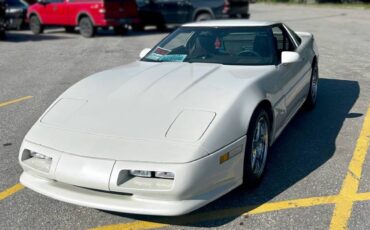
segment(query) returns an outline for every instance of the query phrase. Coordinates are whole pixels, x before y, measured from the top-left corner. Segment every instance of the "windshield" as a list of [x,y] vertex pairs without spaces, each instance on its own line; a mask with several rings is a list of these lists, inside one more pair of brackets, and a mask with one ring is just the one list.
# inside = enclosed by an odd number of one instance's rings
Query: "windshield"
[[163,40],[144,57],[141,61],[160,62],[184,62],[215,63],[229,65],[272,65],[276,63],[276,49],[273,45],[273,41],[272,32],[270,27],[219,27],[215,28],[205,27],[183,27],[178,29]]

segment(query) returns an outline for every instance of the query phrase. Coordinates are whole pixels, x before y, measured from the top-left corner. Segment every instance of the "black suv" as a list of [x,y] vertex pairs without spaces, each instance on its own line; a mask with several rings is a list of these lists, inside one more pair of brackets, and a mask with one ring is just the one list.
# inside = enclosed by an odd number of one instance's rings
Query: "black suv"
[[8,21],[8,29],[16,29],[18,30],[27,28],[26,17],[28,5],[29,4],[22,0],[5,0],[6,4],[7,4],[6,17]]
[[155,25],[159,29],[165,29],[167,24],[179,25],[188,22],[224,18],[249,18],[249,0],[137,0],[137,4],[139,9],[140,24],[133,25],[133,30],[142,30],[147,25]]
[[6,17],[5,19],[6,15],[5,16],[6,12],[6,5],[4,0],[0,0],[0,39],[4,38],[5,34],[5,31],[7,26],[6,21]]

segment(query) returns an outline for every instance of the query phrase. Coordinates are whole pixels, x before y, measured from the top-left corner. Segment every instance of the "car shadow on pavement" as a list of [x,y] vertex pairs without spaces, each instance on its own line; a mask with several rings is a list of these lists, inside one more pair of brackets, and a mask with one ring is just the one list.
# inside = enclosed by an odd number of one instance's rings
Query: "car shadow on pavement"
[[[236,189],[204,207],[190,214],[178,217],[160,217],[122,214],[109,212],[111,214],[138,220],[148,221],[166,224],[196,227],[216,227],[224,225],[245,213],[269,201],[295,184],[307,176],[321,166],[331,158],[335,152],[336,148],[335,142],[341,128],[345,119],[359,117],[363,114],[353,113],[349,112],[359,97],[360,89],[358,82],[346,80],[326,79],[320,79],[318,101],[315,109],[311,111],[300,111],[290,123],[272,147],[270,153],[266,174],[258,188],[252,190],[242,189]],[[208,213],[216,213],[223,210],[234,209],[234,211],[220,216],[229,216],[226,218],[220,219],[210,216],[203,218]]]
[[28,33],[20,32],[7,32],[6,34],[6,38],[0,42],[12,42],[16,43],[23,42],[30,42],[28,41],[36,42],[48,40],[68,39],[72,38],[70,37],[64,36],[50,35],[44,34],[36,35]]

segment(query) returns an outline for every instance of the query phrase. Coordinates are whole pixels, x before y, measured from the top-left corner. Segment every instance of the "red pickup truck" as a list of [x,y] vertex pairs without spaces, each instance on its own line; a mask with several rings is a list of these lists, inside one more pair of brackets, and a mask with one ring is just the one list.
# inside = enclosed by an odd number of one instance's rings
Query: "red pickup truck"
[[116,33],[121,34],[125,33],[127,25],[135,24],[139,22],[137,11],[136,0],[40,0],[35,4],[31,5],[28,9],[27,15],[30,25],[31,31],[35,34],[41,34],[46,26],[64,26],[67,32],[73,32],[76,26],[78,26],[82,36],[87,37],[91,37],[95,35],[97,27],[106,28],[113,27]]

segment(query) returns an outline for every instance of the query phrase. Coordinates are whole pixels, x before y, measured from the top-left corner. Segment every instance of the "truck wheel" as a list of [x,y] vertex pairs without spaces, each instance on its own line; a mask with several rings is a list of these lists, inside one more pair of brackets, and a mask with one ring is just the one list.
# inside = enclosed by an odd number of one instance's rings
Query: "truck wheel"
[[5,40],[6,34],[5,36],[5,31],[1,31],[0,29],[0,40]]
[[250,14],[246,13],[248,14],[242,14],[241,17],[245,19],[249,19],[250,18]]
[[201,14],[197,15],[196,19],[194,20],[198,22],[199,21],[203,21],[210,20],[212,19],[212,15],[208,13],[199,13]]
[[88,38],[93,37],[95,35],[96,31],[96,29],[91,21],[88,17],[84,17],[80,19],[79,23],[80,33],[83,37]]
[[75,27],[73,26],[65,26],[65,31],[68,33],[74,33],[75,31]]
[[164,23],[160,23],[156,25],[156,27],[158,31],[162,31],[163,32],[167,30],[167,27],[165,23],[163,22]]
[[132,24],[131,26],[133,31],[137,32],[141,32],[144,31],[144,27],[145,27],[143,24],[139,23],[135,24]]
[[41,23],[38,17],[39,16],[34,15],[32,16],[31,16],[29,24],[30,26],[30,28],[33,34],[39,34],[43,33],[44,29],[44,27]]
[[114,26],[114,31],[116,35],[126,35],[128,33],[128,29],[123,26],[116,26],[115,28]]

